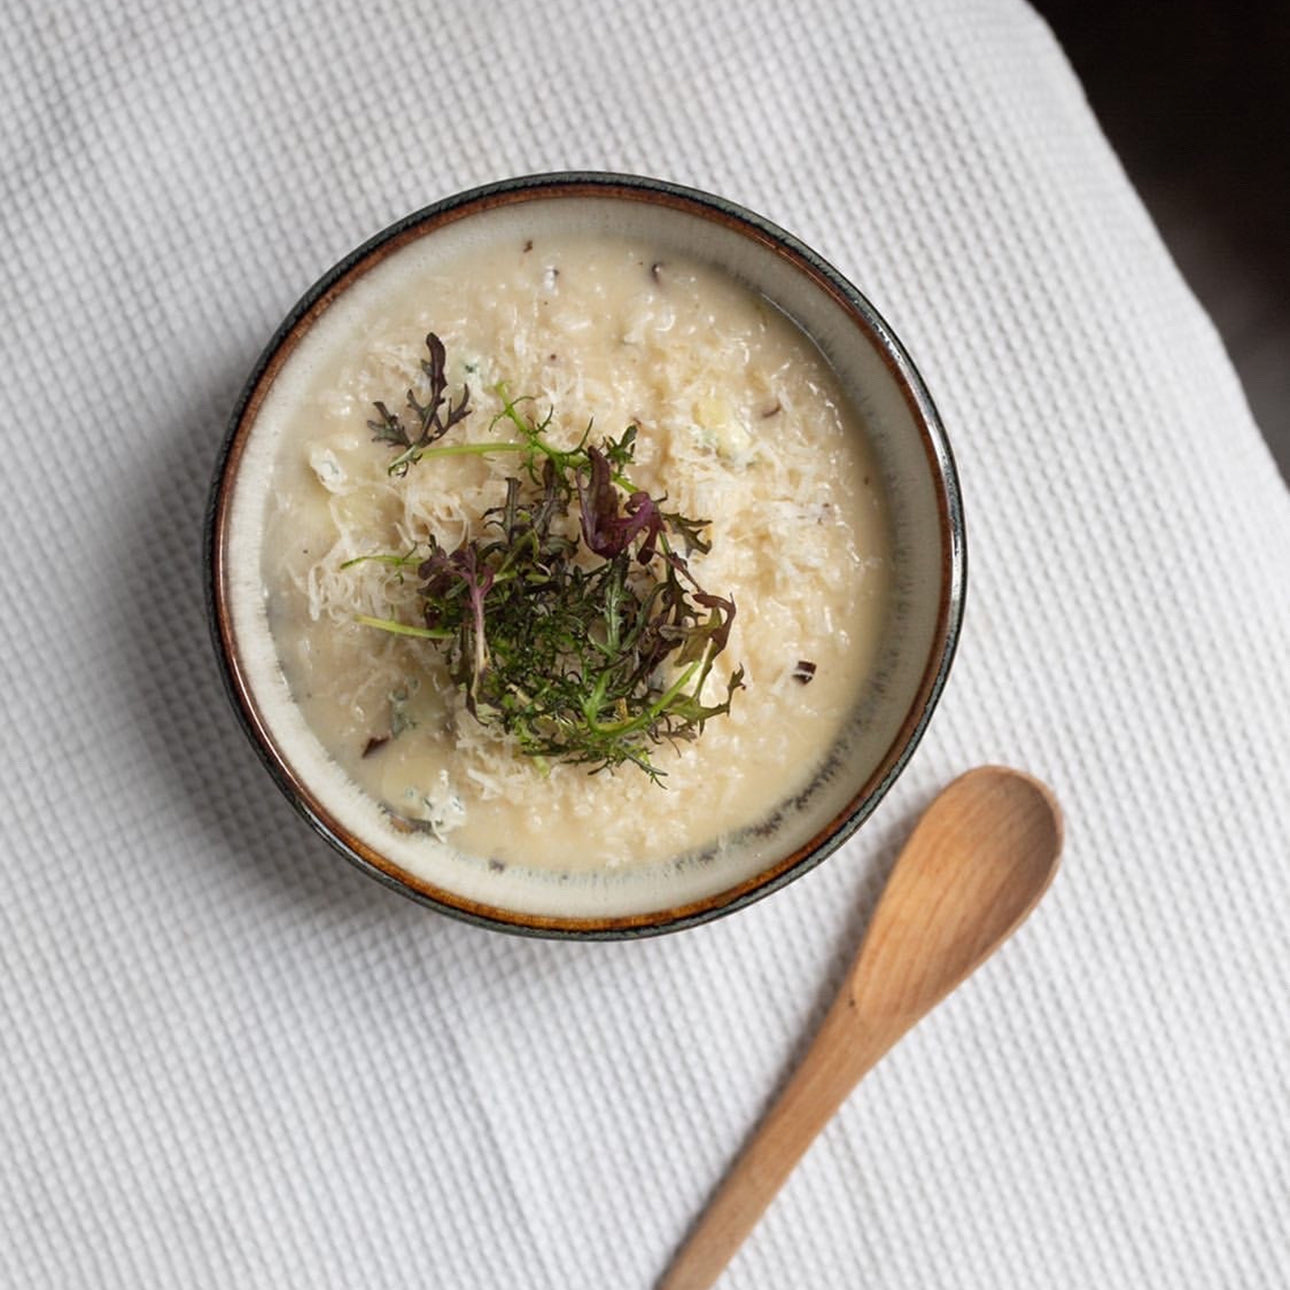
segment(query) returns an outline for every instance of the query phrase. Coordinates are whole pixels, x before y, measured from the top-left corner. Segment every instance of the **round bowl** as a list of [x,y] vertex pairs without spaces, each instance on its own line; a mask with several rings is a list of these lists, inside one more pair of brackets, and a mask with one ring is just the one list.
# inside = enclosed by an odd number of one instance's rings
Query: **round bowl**
[[[291,802],[336,850],[367,873],[416,901],[476,924],[520,934],[595,939],[635,937],[686,928],[740,908],[796,879],[839,847],[867,818],[905,766],[928,723],[952,663],[961,621],[966,565],[963,518],[951,451],[931,398],[903,346],[867,299],[821,257],[769,221],[720,198],[666,182],[610,173],[563,173],[511,179],[452,197],[402,219],[344,258],[305,294],[268,344],[239,398],[217,465],[207,517],[207,596],[217,654],[232,704],[263,762]],[[724,271],[788,316],[821,353],[862,422],[887,501],[891,568],[880,654],[845,734],[791,800],[767,803],[765,817],[717,847],[650,865],[589,873],[505,865],[458,853],[437,839],[394,829],[326,754],[293,705],[268,632],[257,537],[268,494],[269,431],[256,431],[264,402],[291,373],[293,359],[339,298],[358,287],[372,291],[391,255],[416,242],[421,253],[532,229],[620,233]]]

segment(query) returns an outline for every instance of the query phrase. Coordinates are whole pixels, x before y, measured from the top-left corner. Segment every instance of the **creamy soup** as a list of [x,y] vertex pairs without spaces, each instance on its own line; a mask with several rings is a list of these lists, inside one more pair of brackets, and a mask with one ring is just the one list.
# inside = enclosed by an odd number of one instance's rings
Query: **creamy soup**
[[[269,629],[290,691],[323,751],[385,811],[390,824],[493,864],[591,870],[636,865],[711,847],[727,835],[763,822],[810,784],[853,713],[882,636],[889,575],[888,517],[863,430],[823,359],[789,320],[725,274],[611,235],[568,237],[547,233],[430,256],[413,244],[386,263],[380,296],[353,290],[329,307],[329,345],[307,363],[307,377],[264,413],[276,443],[263,535],[261,571]],[[590,775],[584,766],[528,758],[502,733],[471,716],[436,643],[375,630],[359,618],[419,622],[417,570],[363,557],[425,551],[431,540],[450,550],[480,528],[483,511],[498,504],[516,460],[504,452],[416,461],[403,476],[389,474],[392,452],[368,427],[376,400],[401,408],[408,388],[425,393],[420,367],[430,330],[443,340],[451,398],[469,386],[472,413],[442,442],[507,440],[502,392],[550,422],[546,435],[563,447],[638,427],[631,482],[688,516],[707,520],[711,552],[690,557],[694,574],[708,591],[735,600],[738,613],[706,688],[720,698],[731,670],[742,666],[744,686],[695,741],[650,749],[662,787],[631,763]]]

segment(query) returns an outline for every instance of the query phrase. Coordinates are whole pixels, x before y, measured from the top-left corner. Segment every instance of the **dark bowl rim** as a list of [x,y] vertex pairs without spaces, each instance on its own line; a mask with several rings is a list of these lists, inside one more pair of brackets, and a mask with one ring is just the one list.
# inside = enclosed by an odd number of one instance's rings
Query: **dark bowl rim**
[[[811,870],[845,842],[872,813],[907,764],[924,733],[945,686],[961,632],[967,573],[966,537],[959,480],[948,438],[928,389],[903,344],[867,298],[834,267],[787,231],[744,207],[701,190],[657,178],[600,171],[569,171],[525,175],[471,188],[424,207],[391,224],[342,258],[308,289],[283,320],[257,360],[235,404],[217,457],[205,515],[203,566],[207,615],[223,684],[241,726],[275,782],[298,812],[350,863],[406,897],[467,923],[519,935],[572,940],[631,939],[682,930],[743,909]],[[264,397],[284,362],[313,322],[348,285],[397,249],[426,233],[480,211],[519,201],[598,196],[677,208],[733,229],[788,261],[843,308],[884,359],[920,431],[938,501],[943,582],[934,642],[912,704],[880,764],[830,823],[805,844],[749,879],[702,899],[672,908],[638,915],[580,918],[528,914],[466,899],[404,871],[338,824],[294,771],[269,734],[240,665],[226,594],[225,554],[230,500],[243,448]]]

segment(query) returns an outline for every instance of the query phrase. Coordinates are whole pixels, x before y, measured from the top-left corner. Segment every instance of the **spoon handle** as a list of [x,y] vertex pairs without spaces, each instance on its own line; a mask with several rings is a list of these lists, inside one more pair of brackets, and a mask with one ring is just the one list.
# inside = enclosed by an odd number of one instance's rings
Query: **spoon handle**
[[656,1290],[704,1290],[713,1285],[821,1129],[836,1112],[865,1073],[881,1058],[899,1036],[867,1031],[859,1021],[851,990],[844,989],[830,1010],[804,1058],[727,1175]]

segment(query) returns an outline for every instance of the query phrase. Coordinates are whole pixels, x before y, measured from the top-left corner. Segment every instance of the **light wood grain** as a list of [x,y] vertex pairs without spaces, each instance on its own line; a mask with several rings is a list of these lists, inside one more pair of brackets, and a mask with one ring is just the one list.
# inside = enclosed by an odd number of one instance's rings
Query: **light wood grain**
[[1050,791],[1036,779],[1001,767],[982,767],[955,780],[935,800],[913,832],[890,877],[859,954],[803,1061],[720,1187],[657,1290],[704,1290],[713,1285],[808,1147],[857,1084],[898,1039],[979,966],[1012,933],[1033,908],[1055,875],[1062,842],[1062,816]]

